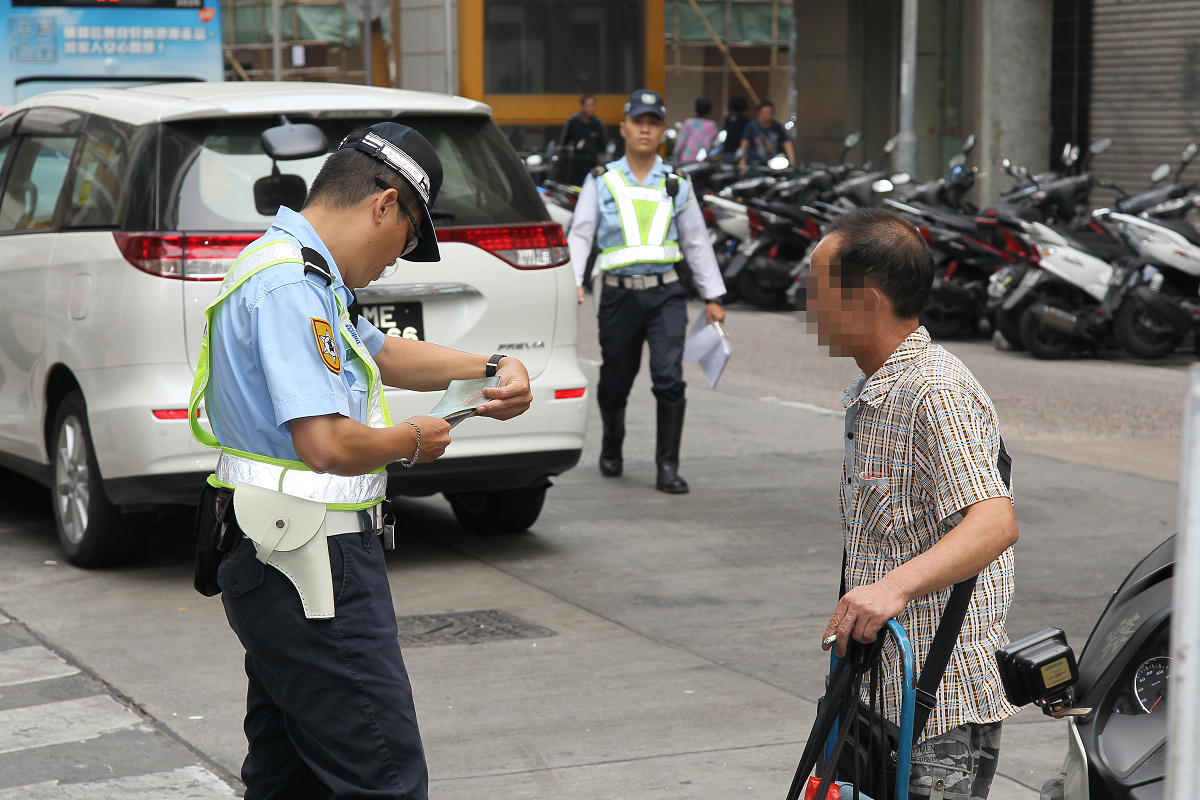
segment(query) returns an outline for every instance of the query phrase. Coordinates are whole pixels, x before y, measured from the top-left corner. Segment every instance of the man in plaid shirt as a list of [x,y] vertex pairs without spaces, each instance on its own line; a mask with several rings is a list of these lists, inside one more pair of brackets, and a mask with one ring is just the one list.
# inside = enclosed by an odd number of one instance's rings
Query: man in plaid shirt
[[[839,656],[851,637],[860,642],[872,642],[889,619],[898,619],[909,634],[918,666],[924,662],[953,585],[975,575],[979,576],[959,637],[938,692],[936,705],[913,752],[910,797],[986,799],[996,768],[1002,720],[1018,711],[1004,697],[993,653],[1009,641],[1004,625],[1014,588],[1013,550],[1018,534],[1010,492],[996,465],[1000,446],[998,423],[990,398],[962,362],[931,341],[917,318],[931,288],[934,263],[920,233],[898,215],[879,209],[861,209],[838,218],[813,253],[807,300],[808,323],[832,355],[853,357],[863,372],[846,391],[845,455],[840,499],[845,547],[845,592],[823,636],[835,636]],[[899,658],[891,643],[884,652],[883,709],[894,722],[899,720]]]

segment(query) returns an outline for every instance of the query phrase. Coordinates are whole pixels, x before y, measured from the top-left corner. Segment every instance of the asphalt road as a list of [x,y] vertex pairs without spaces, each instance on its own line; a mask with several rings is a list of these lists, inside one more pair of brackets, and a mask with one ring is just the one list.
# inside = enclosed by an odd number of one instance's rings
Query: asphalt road
[[[653,491],[653,401],[642,377],[631,402],[624,479],[602,480],[595,466],[600,432],[594,408],[582,464],[556,481],[538,524],[526,534],[493,538],[462,532],[440,497],[402,502],[403,534],[388,561],[398,616],[414,618],[414,631],[444,631],[406,649],[436,798],[672,798],[783,797],[806,737],[828,664],[818,642],[836,594],[840,544],[836,507],[841,391],[857,372],[851,363],[823,355],[795,316],[732,309],[729,324],[736,354],[716,392],[693,370],[682,470],[694,492],[681,498]],[[7,475],[0,490],[0,798],[229,797],[245,746],[240,727],[245,684],[238,645],[217,602],[192,592],[186,515],[165,518],[155,550],[134,567],[86,572],[68,566],[56,547],[46,491]],[[1093,361],[1046,364],[981,343],[951,344],[994,397],[1014,459],[1018,522],[1017,593],[1008,628],[1015,637],[1057,624],[1080,648],[1108,596],[1135,560],[1174,529],[1180,420],[1187,359],[1157,365]],[[1042,780],[1056,773],[1065,749],[1065,726],[1027,710],[1006,726],[994,798],[1033,798]],[[580,356],[595,379],[594,323],[586,313],[580,320]],[[461,644],[480,623],[495,634],[488,642]],[[431,615],[499,611],[458,621]]]

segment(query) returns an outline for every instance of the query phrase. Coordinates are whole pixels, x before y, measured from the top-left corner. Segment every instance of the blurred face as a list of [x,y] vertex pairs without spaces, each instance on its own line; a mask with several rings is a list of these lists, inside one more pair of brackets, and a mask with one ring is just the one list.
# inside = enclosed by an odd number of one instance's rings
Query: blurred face
[[758,111],[757,118],[760,124],[764,127],[769,126],[774,120],[774,108],[770,106],[765,106]]
[[620,132],[625,142],[627,152],[639,155],[644,155],[656,152],[666,128],[666,122],[653,114],[643,114],[636,117],[625,116],[620,125]]
[[595,113],[596,103],[595,98],[587,98],[581,105],[581,111],[585,118],[591,118]]
[[847,288],[843,285],[836,259],[838,236],[834,234],[824,238],[813,252],[806,287],[806,323],[809,333],[816,333],[819,345],[828,347],[832,356],[852,356],[864,349],[874,327],[878,291],[864,286]]

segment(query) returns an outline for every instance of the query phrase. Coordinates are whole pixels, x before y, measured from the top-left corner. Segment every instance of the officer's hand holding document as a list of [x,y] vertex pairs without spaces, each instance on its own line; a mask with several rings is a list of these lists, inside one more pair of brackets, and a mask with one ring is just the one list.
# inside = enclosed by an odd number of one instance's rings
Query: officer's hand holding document
[[690,336],[685,345],[683,358],[685,362],[698,364],[703,370],[711,388],[715,388],[732,353],[731,343],[724,325],[719,322],[708,324],[705,316],[699,316]]
[[489,400],[483,394],[484,388],[497,388],[500,384],[500,376],[496,376],[489,378],[451,381],[444,395],[430,412],[429,416],[445,419],[452,428],[464,420],[476,414],[478,406]]

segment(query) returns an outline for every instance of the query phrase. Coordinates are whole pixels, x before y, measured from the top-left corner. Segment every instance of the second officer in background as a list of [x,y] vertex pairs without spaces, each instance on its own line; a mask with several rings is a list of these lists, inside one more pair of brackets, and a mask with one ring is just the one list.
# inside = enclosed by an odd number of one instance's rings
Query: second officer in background
[[583,276],[593,242],[601,249],[594,266],[603,276],[603,288],[598,305],[599,340],[603,359],[597,393],[604,429],[599,467],[605,477],[617,477],[623,474],[622,449],[627,398],[640,365],[643,342],[649,343],[652,388],[657,400],[656,489],[679,495],[690,489],[678,473],[680,445],[686,405],[682,361],[687,325],[686,294],[674,265],[686,256],[710,323],[723,321],[726,314],[717,300],[726,292],[699,206],[689,183],[673,174],[656,154],[666,127],[664,101],[657,92],[638,89],[629,98],[619,127],[627,155],[596,170],[585,181],[576,207],[568,242],[576,273],[579,301],[584,301]]

